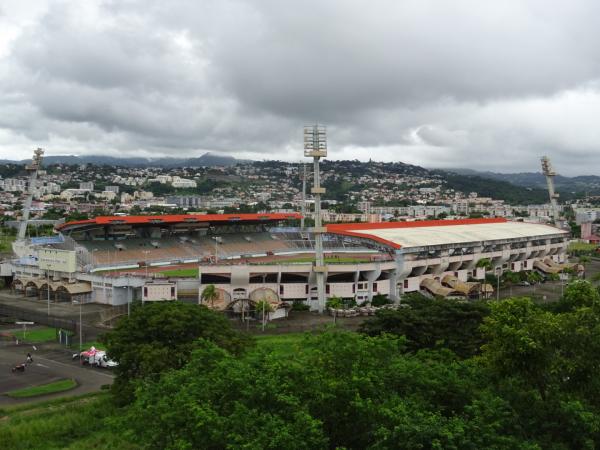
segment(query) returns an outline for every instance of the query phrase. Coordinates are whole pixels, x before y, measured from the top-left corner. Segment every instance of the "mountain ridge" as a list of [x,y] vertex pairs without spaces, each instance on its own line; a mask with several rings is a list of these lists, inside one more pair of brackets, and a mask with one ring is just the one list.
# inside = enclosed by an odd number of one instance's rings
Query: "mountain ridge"
[[[239,159],[226,155],[220,155],[209,152],[202,155],[188,158],[162,157],[156,158],[134,157],[119,157],[96,155],[86,155],[82,156],[74,155],[51,155],[44,157],[44,164],[66,164],[71,165],[84,164],[111,165],[129,167],[181,167],[185,166],[189,167],[212,166],[230,166],[248,161]],[[30,162],[30,159],[20,160],[8,160],[4,159],[0,161],[1,164],[26,164]]]

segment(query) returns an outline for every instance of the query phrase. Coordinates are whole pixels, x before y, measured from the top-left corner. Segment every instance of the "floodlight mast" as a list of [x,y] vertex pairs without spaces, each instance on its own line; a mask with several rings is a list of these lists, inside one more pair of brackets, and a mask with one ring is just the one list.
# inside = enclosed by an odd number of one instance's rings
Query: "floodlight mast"
[[321,205],[321,195],[325,194],[326,190],[320,184],[320,173],[319,164],[320,158],[327,156],[326,127],[318,124],[304,127],[304,157],[313,157],[314,171],[313,186],[310,190],[314,197],[314,213],[315,223],[313,228],[313,232],[315,237],[315,250],[316,260],[312,270],[316,275],[318,299],[318,312],[323,313],[325,309],[325,278],[327,269],[324,262],[323,245],[323,233],[326,233],[326,228],[322,226]]
[[301,224],[300,226],[303,231],[305,228],[306,203],[306,181],[307,175],[306,164],[303,163],[302,165],[303,171],[302,177],[302,181],[301,214]]
[[559,213],[557,199],[559,198],[559,194],[555,192],[554,181],[554,177],[556,176],[556,172],[553,169],[549,159],[546,155],[541,158],[542,171],[546,178],[549,196],[552,212],[553,218],[555,225],[559,226]]
[[19,227],[17,238],[18,241],[25,239],[32,201],[39,169],[40,169],[44,152],[41,148],[37,148],[34,153],[31,163],[25,166],[25,170],[30,173],[29,177],[28,194],[25,200],[22,211],[22,218]]

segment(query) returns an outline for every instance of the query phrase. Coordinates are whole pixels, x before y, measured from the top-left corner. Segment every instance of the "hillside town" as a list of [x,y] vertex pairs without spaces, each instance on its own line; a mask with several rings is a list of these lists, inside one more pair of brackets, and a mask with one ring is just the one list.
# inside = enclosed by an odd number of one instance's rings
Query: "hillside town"
[[[273,161],[239,163],[229,166],[168,168],[162,167],[127,167],[84,164],[80,165],[55,164],[41,170],[34,190],[31,218],[35,220],[59,220],[65,217],[78,217],[127,213],[175,212],[301,212],[303,200],[302,184],[305,168],[304,164]],[[388,164],[373,162],[346,161],[326,162],[322,166],[322,181],[327,190],[323,203],[323,218],[325,222],[378,222],[390,220],[417,220],[452,217],[493,217],[516,218],[547,223],[553,212],[549,203],[516,203],[499,191],[497,196],[482,195],[476,191],[462,191],[452,187],[443,173],[400,163]],[[27,176],[21,165],[5,164],[1,166],[0,205],[7,220],[18,220],[22,203],[27,191]],[[308,192],[304,197],[306,216],[310,218],[314,201]],[[592,206],[581,200],[573,200],[574,209]],[[511,185],[511,190],[518,191],[526,189]],[[307,170],[307,183],[311,182],[311,171]]]

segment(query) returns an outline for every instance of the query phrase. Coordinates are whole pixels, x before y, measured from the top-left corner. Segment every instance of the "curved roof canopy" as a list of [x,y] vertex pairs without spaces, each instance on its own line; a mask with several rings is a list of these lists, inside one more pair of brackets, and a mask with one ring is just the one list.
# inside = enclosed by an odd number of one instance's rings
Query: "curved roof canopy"
[[488,219],[437,220],[429,221],[401,222],[366,223],[358,224],[335,224],[327,226],[327,232],[370,239],[397,249],[402,248],[421,247],[451,244],[463,244],[475,242],[529,238],[568,235],[566,231],[544,224],[521,222],[510,222],[502,218]]
[[267,213],[263,214],[193,214],[171,215],[151,215],[129,216],[101,216],[91,219],[69,222],[56,226],[57,231],[67,232],[78,229],[99,226],[122,225],[155,225],[186,223],[209,223],[228,224],[240,222],[264,222],[294,219],[300,219],[301,215],[297,213]]

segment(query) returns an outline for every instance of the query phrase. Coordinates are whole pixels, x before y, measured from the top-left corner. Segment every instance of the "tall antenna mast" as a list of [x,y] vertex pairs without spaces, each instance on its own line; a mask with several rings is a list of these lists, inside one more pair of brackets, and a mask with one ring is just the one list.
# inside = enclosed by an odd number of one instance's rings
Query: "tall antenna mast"
[[302,166],[303,168],[302,181],[301,214],[301,229],[305,228],[306,203],[306,181],[307,175],[306,164],[303,163]]
[[541,158],[542,171],[546,179],[548,190],[552,211],[553,219],[556,226],[559,222],[559,215],[558,204],[557,200],[559,196],[559,194],[555,192],[554,179],[556,173],[553,169],[549,159],[546,155]]
[[44,152],[41,148],[37,148],[34,152],[31,164],[25,166],[26,171],[30,173],[29,177],[28,194],[25,200],[22,211],[22,217],[17,237],[17,240],[21,240],[25,239],[32,201],[39,169],[40,169]]
[[321,195],[325,194],[326,190],[320,184],[320,174],[319,163],[320,157],[327,157],[326,127],[316,124],[304,127],[304,157],[313,157],[314,167],[314,171],[313,186],[310,191],[314,196],[314,200],[315,204],[314,209],[315,224],[313,231],[315,238],[315,247],[316,261],[313,270],[316,274],[318,298],[318,312],[323,313],[325,306],[325,283],[326,267],[324,263],[323,244],[323,239],[322,235],[326,232],[326,228],[322,226],[321,207]]

